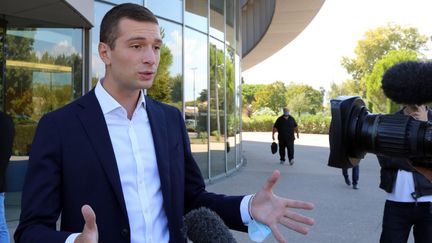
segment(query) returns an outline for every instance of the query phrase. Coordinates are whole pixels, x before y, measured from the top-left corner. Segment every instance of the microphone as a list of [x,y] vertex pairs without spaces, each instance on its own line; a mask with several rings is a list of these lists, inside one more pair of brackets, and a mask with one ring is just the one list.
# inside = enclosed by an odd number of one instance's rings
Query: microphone
[[386,96],[393,101],[400,104],[419,105],[432,102],[432,62],[410,61],[403,61],[389,68],[384,74],[382,80],[382,88]]
[[185,224],[182,230],[189,239],[194,243],[236,243],[236,241],[227,227],[217,213],[205,207],[200,207],[202,208],[195,209],[186,214],[184,218],[184,222]]

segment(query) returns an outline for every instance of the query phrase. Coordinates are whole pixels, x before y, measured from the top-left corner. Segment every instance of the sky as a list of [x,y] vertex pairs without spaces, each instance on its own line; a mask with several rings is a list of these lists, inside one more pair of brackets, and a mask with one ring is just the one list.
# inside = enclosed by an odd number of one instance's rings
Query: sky
[[[343,56],[354,57],[354,50],[359,40],[363,39],[365,32],[380,26],[384,26],[390,22],[406,27],[416,27],[422,35],[432,36],[432,1],[428,0],[326,0],[319,12],[305,29],[292,41],[278,52],[257,65],[243,72],[243,76],[245,84],[268,84],[278,80],[287,84],[291,82],[307,84],[317,89],[323,87],[328,90],[332,82],[339,83],[351,77],[340,64]],[[428,48],[432,50],[432,40],[427,42]],[[427,57],[432,58],[432,51],[426,51]]]

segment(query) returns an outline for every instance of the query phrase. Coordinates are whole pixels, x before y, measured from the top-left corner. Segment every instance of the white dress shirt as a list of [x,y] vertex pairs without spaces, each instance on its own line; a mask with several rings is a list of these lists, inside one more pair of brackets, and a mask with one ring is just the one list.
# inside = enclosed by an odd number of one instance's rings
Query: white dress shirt
[[[155,151],[151,129],[147,113],[145,107],[145,101],[143,92],[141,90],[141,95],[131,119],[127,119],[127,111],[105,90],[100,81],[95,88],[95,95],[100,105],[107,124],[119,172],[121,184],[129,221],[130,229],[131,243],[163,243],[169,241],[169,234],[166,215],[163,206],[163,200]],[[247,225],[251,220],[248,210],[248,204],[251,194],[243,198],[240,207],[242,221]],[[69,235],[65,243],[73,243],[79,233]]]
[[[415,186],[413,177],[413,173],[408,171],[403,170],[399,170],[397,176],[396,181],[394,185],[393,191],[387,195],[387,200],[399,202],[415,202],[415,200],[411,195],[411,193],[415,191]],[[427,195],[429,196],[424,196],[417,199],[417,202],[432,202],[432,195]]]
[[[163,206],[163,200],[160,181],[151,129],[147,113],[145,107],[145,101],[143,91],[134,112],[130,120],[128,119],[126,109],[121,106],[103,87],[100,81],[98,82],[95,89],[95,95],[102,109],[107,125],[119,172],[122,190],[126,206],[129,222],[130,229],[131,243],[169,242],[169,234],[166,215]],[[77,235],[69,236],[66,242],[73,242]]]

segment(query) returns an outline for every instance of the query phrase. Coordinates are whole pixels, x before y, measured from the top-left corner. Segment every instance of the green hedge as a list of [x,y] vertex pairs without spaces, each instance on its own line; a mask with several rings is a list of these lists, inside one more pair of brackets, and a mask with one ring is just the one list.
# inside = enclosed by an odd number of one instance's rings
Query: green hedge
[[[328,134],[329,127],[331,119],[331,116],[317,115],[304,115],[300,117],[295,117],[299,127],[299,131],[302,133],[321,134]],[[267,132],[272,131],[272,127],[278,116],[255,116],[251,118],[247,117],[243,117],[243,131],[247,132],[256,131],[263,132]]]
[[252,118],[246,117],[244,116],[242,120],[242,130],[250,132],[251,131],[257,131],[262,132],[267,131],[271,131],[274,123],[277,118],[277,116],[253,116]]
[[330,116],[318,115],[304,115],[296,119],[299,127],[299,131],[302,133],[319,134],[328,134],[331,118]]

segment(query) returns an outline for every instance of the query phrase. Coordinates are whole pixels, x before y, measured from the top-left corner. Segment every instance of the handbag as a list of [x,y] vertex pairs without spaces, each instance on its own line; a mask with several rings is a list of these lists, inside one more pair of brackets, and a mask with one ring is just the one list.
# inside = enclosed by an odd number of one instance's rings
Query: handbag
[[275,154],[277,152],[278,148],[277,143],[276,142],[272,142],[271,146],[271,150],[272,154]]

